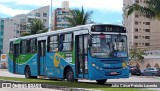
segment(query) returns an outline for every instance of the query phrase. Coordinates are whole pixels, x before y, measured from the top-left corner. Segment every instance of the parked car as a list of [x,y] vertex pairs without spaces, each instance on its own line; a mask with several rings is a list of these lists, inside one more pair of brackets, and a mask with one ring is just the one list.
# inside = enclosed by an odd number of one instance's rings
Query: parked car
[[142,73],[142,75],[147,76],[160,76],[160,68],[148,68],[144,69],[144,71]]
[[135,75],[140,76],[141,74],[141,69],[140,71],[139,67],[135,66],[129,66],[130,73],[131,75]]

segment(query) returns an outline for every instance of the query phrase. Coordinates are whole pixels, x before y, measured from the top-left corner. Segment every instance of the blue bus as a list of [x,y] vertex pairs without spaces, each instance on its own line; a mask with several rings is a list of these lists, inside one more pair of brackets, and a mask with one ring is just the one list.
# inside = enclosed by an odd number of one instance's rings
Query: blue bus
[[8,68],[9,72],[16,74],[20,74],[25,75],[26,78],[37,78],[38,76],[42,76],[47,77],[53,79],[67,79],[67,81],[78,81],[78,79],[83,79],[96,80],[98,84],[104,84],[108,79],[127,78],[129,77],[129,70],[127,66],[128,60],[128,50],[126,30],[123,26],[110,24],[88,24],[90,25],[85,25],[54,31],[38,34],[11,39],[10,40],[9,52],[8,61]]

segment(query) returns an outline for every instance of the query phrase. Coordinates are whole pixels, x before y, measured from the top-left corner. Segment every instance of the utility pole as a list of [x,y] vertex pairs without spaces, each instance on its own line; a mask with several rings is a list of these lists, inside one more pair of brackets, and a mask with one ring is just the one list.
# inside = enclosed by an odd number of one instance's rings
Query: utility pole
[[51,1],[51,6],[50,11],[51,9],[50,14],[50,18],[49,31],[53,30],[52,29],[52,0]]

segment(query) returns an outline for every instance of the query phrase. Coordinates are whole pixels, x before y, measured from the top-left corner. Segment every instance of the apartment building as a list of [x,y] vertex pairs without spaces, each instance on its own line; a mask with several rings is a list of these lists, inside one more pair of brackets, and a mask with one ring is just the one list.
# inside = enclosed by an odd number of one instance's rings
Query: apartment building
[[8,53],[9,43],[9,39],[19,37],[20,35],[20,26],[17,22],[12,19],[8,18],[1,18],[0,21],[0,26],[1,24],[0,29],[0,55],[2,53],[7,54]]
[[[125,13],[123,15],[123,23],[127,30],[129,42],[130,47],[134,45],[138,47],[139,48],[145,48],[149,50],[160,50],[160,36],[159,38],[160,32],[160,21],[155,19],[150,19],[146,18],[142,15],[136,12],[133,13],[133,14],[127,17]],[[140,5],[143,6],[145,5],[145,0],[123,0],[123,10],[129,5],[131,5],[135,3]]]
[[25,32],[30,32],[30,28],[29,27],[31,23],[32,20],[36,18],[36,19],[40,19],[44,24],[45,28],[48,28],[49,26],[49,6],[46,6],[33,10],[27,14],[20,14],[13,17],[12,19],[16,21],[20,24],[20,34],[23,34]]
[[69,1],[63,1],[61,7],[62,8],[57,8],[53,11],[52,16],[51,26],[52,24],[51,28],[52,26],[52,30],[56,30],[60,29],[67,28],[69,27],[69,23],[66,18],[66,17],[70,16],[69,9]]

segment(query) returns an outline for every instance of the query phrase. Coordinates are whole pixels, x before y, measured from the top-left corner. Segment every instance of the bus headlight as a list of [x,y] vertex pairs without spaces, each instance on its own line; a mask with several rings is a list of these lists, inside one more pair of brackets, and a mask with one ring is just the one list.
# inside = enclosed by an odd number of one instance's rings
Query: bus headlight
[[97,66],[93,63],[92,62],[92,66],[94,67]]
[[102,68],[97,66],[95,63],[92,63],[92,66],[98,70],[102,70]]
[[122,62],[122,67],[125,68],[127,67],[127,62],[125,61]]

